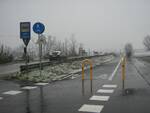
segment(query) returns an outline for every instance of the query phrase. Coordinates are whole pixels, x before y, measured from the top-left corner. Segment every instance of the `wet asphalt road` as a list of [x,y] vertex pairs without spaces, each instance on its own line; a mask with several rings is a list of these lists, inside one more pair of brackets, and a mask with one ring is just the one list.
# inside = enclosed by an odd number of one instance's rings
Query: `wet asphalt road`
[[16,63],[14,64],[1,64],[0,67],[0,77],[6,74],[12,73],[16,72],[20,70],[20,65],[24,64],[22,63]]
[[[26,92],[23,91],[22,93],[15,95],[4,95],[3,92],[10,90],[20,90],[20,86],[11,82],[5,81],[0,81],[0,97],[4,97],[3,98],[0,102],[0,113],[56,113],[82,113],[78,111],[81,107],[81,106],[85,104],[96,105],[102,105],[103,107],[101,113],[150,113],[150,106],[149,108],[150,100],[150,89],[149,85],[146,81],[141,74],[141,72],[144,76],[144,77],[149,75],[144,75],[144,71],[145,72],[142,68],[144,65],[147,69],[147,74],[148,72],[148,65],[144,64],[143,66],[143,62],[137,60],[133,60],[132,63],[128,61],[126,73],[125,87],[127,91],[127,95],[122,96],[121,68],[119,68],[119,69],[111,81],[108,80],[109,77],[113,72],[116,66],[119,61],[119,59],[118,58],[115,62],[94,68],[93,77],[93,94],[90,93],[89,71],[86,71],[85,76],[86,76],[85,85],[85,95],[83,96],[81,91],[82,91],[81,77],[78,77],[74,79],[59,81],[50,84],[44,87],[42,92],[39,88],[34,89],[29,92],[29,108],[27,109],[27,102]],[[114,88],[114,92],[110,94],[105,94],[97,93],[97,90],[103,88],[101,87],[105,84],[113,84],[117,85],[117,88]],[[101,95],[110,97],[108,101],[104,102],[95,100],[89,100],[89,98],[93,95],[101,96],[99,95]],[[149,82],[150,79],[146,78]],[[84,113],[88,113],[86,112],[81,112]]]

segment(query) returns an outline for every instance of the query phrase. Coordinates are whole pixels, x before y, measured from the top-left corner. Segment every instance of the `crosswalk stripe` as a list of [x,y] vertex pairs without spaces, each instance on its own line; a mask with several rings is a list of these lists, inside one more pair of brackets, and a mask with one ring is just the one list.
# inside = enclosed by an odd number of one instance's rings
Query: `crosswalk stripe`
[[112,89],[100,89],[96,92],[101,93],[113,93],[115,91]]
[[40,86],[44,86],[50,84],[48,83],[37,83],[34,85]]
[[103,101],[108,101],[110,97],[108,96],[97,96],[95,95],[91,97],[90,100],[94,100]]
[[83,105],[82,105],[80,109],[78,111],[86,112],[90,112],[99,113],[101,112],[104,106],[102,105],[91,105],[85,104]]
[[21,88],[24,90],[29,90],[37,88],[36,86],[26,86]]
[[10,90],[11,91],[3,92],[3,94],[10,95],[16,95],[22,93],[22,91]]
[[106,84],[101,87],[105,88],[117,88],[117,85]]

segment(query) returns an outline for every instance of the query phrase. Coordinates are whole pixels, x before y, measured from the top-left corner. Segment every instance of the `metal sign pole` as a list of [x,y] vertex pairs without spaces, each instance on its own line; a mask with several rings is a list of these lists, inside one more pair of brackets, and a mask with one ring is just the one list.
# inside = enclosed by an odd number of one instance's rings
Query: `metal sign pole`
[[[40,77],[42,75],[42,71],[41,73],[42,69],[42,43],[40,42],[39,45],[39,56],[40,60],[39,58],[40,64]],[[38,37],[40,41],[40,39],[40,34],[38,34]]]
[[25,56],[26,62],[25,61],[26,67],[27,75],[28,73],[28,59],[27,50],[27,46],[25,46],[24,49]]
[[126,60],[125,62],[125,57],[123,57],[122,64],[122,90],[124,95],[125,91],[124,93],[125,90],[125,64]]

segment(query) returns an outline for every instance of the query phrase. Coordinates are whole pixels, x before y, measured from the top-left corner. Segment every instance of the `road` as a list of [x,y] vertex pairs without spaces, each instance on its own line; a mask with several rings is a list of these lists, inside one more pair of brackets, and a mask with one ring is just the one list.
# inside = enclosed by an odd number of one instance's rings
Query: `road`
[[19,71],[20,65],[24,64],[22,63],[14,63],[12,64],[6,64],[0,65],[0,74],[1,76],[6,74],[13,73]]
[[[131,62],[127,63],[125,86],[126,90],[126,95],[122,95],[121,69],[120,67],[114,76],[112,77],[112,74],[118,64],[119,60],[117,58],[114,62],[107,64],[94,68],[93,77],[93,92],[91,95],[90,88],[89,71],[86,71],[85,74],[86,79],[85,82],[85,94],[83,97],[82,93],[81,76],[77,76],[73,79],[66,80],[54,82],[45,86],[41,89],[38,87],[29,91],[29,99],[26,91],[21,90],[21,85],[7,81],[0,80],[0,98],[1,96],[0,105],[0,109],[1,113],[27,113],[25,112],[32,113],[87,113],[87,112],[91,113],[95,112],[104,113],[134,113],[132,112],[141,113],[150,113],[150,109],[149,107],[150,101],[149,94],[150,96],[150,88],[148,82],[150,79],[147,78],[147,82],[144,74],[145,70],[142,70],[144,65],[147,69],[146,71],[148,72],[148,65],[143,63],[142,61],[135,59]],[[7,92],[11,90],[15,92]],[[112,80],[109,79],[111,76]]]

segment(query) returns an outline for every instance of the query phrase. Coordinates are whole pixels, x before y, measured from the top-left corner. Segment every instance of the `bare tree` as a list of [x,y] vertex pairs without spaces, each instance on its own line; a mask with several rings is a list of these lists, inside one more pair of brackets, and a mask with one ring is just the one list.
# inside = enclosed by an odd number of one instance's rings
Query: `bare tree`
[[70,39],[70,55],[72,56],[76,56],[77,54],[77,50],[76,50],[78,45],[77,44],[77,40],[76,42],[75,35],[73,33]]
[[131,43],[127,43],[125,46],[125,51],[127,58],[131,58],[131,57],[133,54],[133,47]]
[[46,45],[46,54],[48,54],[57,48],[56,45],[57,45],[56,42],[57,44],[56,37],[48,36],[47,42]]
[[59,41],[56,41],[56,42],[54,50],[58,51],[62,51],[62,43],[59,39]]
[[38,57],[38,47],[37,49],[38,45],[37,45],[31,40],[27,48],[27,52],[29,59],[29,60],[33,60]]
[[143,43],[147,50],[150,50],[150,36],[148,35],[144,38]]
[[23,57],[24,45],[22,44],[13,49],[13,53],[15,60],[22,60]]
[[11,62],[13,59],[12,51],[10,47],[3,45],[5,44],[0,44],[0,64],[3,63]]
[[69,53],[69,46],[68,48],[69,44],[68,46],[69,42],[67,38],[66,38],[64,42],[64,53],[67,57]]
[[74,35],[73,33],[71,37],[68,41],[67,37],[64,41],[57,40],[56,37],[52,36],[48,36],[47,42],[45,46],[46,46],[46,50],[47,56],[50,52],[55,51],[61,51],[63,55],[68,56],[76,56],[77,54],[78,44],[74,36]]

